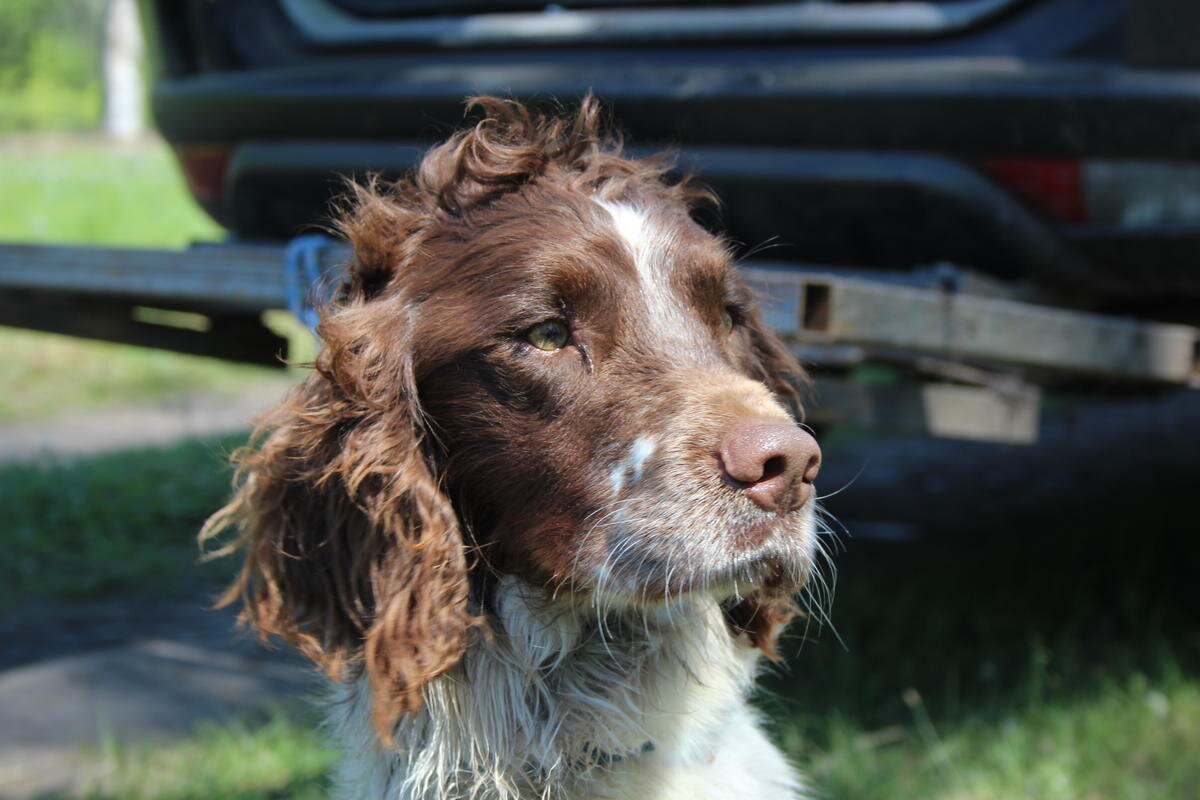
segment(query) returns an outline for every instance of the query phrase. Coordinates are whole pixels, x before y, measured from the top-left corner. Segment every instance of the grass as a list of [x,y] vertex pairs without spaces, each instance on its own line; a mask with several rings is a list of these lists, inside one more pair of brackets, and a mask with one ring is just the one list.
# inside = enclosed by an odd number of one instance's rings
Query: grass
[[183,247],[195,241],[216,241],[225,234],[192,200],[166,145],[154,139],[123,147],[82,137],[34,137],[20,136],[0,140],[0,241],[35,243],[62,243],[158,247]]
[[1194,475],[1182,464],[1143,480],[1130,475],[1114,503],[1103,485],[1061,494],[1054,507],[991,503],[986,514],[954,497],[945,497],[953,527],[928,529],[928,539],[898,543],[846,541],[847,551],[837,559],[841,578],[832,615],[844,646],[828,631],[794,630],[789,669],[767,676],[764,697],[780,738],[830,798],[996,798],[1187,798],[1200,796],[1200,630],[1192,602],[1200,544],[1187,531],[1200,530],[1200,510],[1190,500]]
[[911,725],[900,723],[874,731],[865,731],[851,721],[835,717],[827,726],[828,743],[823,751],[813,754],[805,744],[787,740],[792,751],[809,752],[809,776],[833,798],[925,798],[929,800],[989,800],[993,798],[1129,798],[1190,798],[1200,789],[1200,766],[1195,755],[1200,747],[1200,693],[1195,682],[1174,674],[1153,679],[1141,674],[1103,686],[1088,697],[1070,701],[1055,699],[1015,709],[998,720],[967,719],[935,726],[916,705]]
[[0,90],[0,131],[59,130],[87,130],[95,128],[100,120],[103,100],[98,86],[71,87],[36,78],[25,86]]
[[278,711],[257,722],[203,723],[185,740],[165,747],[142,744],[126,745],[111,741],[99,755],[106,774],[85,797],[91,800],[277,800],[285,797],[291,800],[318,800],[327,796],[325,775],[336,755],[322,743],[313,720]]
[[242,440],[230,437],[216,442],[187,442],[171,448],[128,451],[67,464],[0,466],[0,547],[7,554],[0,562],[0,613],[18,604],[42,600],[79,601],[116,594],[154,596],[195,592],[198,585],[223,579],[230,570],[224,565],[196,566],[195,533],[206,516],[220,506],[228,492],[230,473],[224,455]]

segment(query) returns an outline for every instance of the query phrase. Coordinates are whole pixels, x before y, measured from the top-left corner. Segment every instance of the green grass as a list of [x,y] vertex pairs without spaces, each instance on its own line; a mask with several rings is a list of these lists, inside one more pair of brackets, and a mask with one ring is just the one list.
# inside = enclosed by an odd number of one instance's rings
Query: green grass
[[1084,698],[1072,700],[1055,699],[1014,709],[998,720],[966,719],[938,725],[926,719],[915,696],[913,724],[898,724],[870,732],[839,717],[827,723],[828,743],[820,752],[789,736],[784,738],[792,751],[807,753],[809,776],[833,798],[915,798],[955,800],[1005,798],[1104,798],[1108,800],[1147,798],[1192,798],[1200,787],[1200,692],[1196,683],[1175,673],[1155,680],[1138,673],[1122,682],[1112,681]]
[[226,564],[197,565],[195,534],[206,516],[221,505],[230,488],[226,454],[243,440],[237,436],[214,442],[189,442],[170,448],[122,452],[73,463],[41,466],[11,465],[0,467],[0,547],[0,613],[17,604],[43,600],[75,601],[112,595],[195,594],[198,586],[214,584],[231,573]]
[[832,615],[844,646],[827,630],[796,628],[786,644],[790,666],[764,680],[764,700],[781,739],[829,798],[971,798],[1180,798],[1200,797],[1200,623],[1194,613],[1195,571],[1200,545],[1188,531],[1200,530],[1200,509],[1189,501],[1193,476],[1179,468],[1149,481],[1129,481],[1117,503],[1102,502],[1104,489],[1063,496],[1058,507],[1023,508],[998,503],[985,514],[959,505],[957,515],[972,525],[936,533],[926,540],[898,543],[846,541],[847,551],[837,558],[840,578]]
[[94,129],[100,122],[103,100],[98,86],[70,87],[35,77],[33,81],[23,86],[0,90],[0,131],[67,130],[78,131]]
[[194,241],[219,240],[225,234],[192,200],[167,147],[156,139],[125,147],[85,138],[18,137],[0,140],[0,241],[167,247],[182,247]]
[[326,774],[336,754],[322,743],[314,720],[280,712],[254,724],[243,722],[201,724],[188,739],[165,746],[109,742],[98,755],[107,774],[85,797],[91,800],[277,800],[316,800],[327,797]]
[[66,129],[75,130],[94,127],[99,123],[102,103],[101,77],[98,73],[102,43],[105,0],[5,0],[0,5],[0,131]]

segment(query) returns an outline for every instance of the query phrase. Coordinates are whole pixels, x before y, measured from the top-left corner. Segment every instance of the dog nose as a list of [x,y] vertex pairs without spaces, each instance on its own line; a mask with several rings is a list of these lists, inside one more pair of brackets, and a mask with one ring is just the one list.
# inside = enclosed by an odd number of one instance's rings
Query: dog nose
[[761,508],[782,514],[802,507],[813,495],[813,486],[821,461],[821,451],[815,439],[808,432],[793,424],[762,421],[747,421],[738,423],[728,431],[720,447],[719,454],[724,475]]

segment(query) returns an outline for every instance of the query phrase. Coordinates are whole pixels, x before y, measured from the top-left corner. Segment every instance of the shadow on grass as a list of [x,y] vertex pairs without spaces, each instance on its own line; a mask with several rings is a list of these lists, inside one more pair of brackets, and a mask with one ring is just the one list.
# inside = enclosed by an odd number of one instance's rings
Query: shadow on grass
[[244,435],[204,441],[188,441],[173,447],[124,451],[76,461],[38,465],[14,464],[0,466],[0,543],[0,613],[19,603],[85,600],[116,595],[179,596],[202,585],[218,583],[229,574],[231,566],[219,564],[198,565],[195,535],[204,519],[223,503],[229,491],[230,472],[227,454],[246,439]]
[[1155,675],[1173,667],[1195,675],[1200,667],[1197,619],[1185,600],[1193,591],[1197,548],[1181,530],[1137,534],[1085,525],[1083,532],[1069,527],[1039,535],[1024,533],[1004,537],[895,543],[852,543],[838,561],[841,576],[832,615],[844,646],[828,631],[797,623],[782,648],[791,655],[788,668],[767,677],[767,689],[799,712],[817,717],[832,714],[851,717],[867,729],[913,720],[904,692],[916,688],[929,715],[940,721],[1003,714],[1014,706],[1037,706],[1050,697],[1067,700],[1088,694],[1101,682],[1135,673]]

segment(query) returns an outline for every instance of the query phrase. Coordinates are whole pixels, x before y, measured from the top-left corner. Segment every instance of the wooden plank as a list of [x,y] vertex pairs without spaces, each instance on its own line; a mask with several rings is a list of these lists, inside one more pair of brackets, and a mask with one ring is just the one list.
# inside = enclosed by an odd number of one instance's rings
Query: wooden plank
[[[143,300],[257,310],[287,307],[283,247],[275,245],[209,245],[177,250],[25,245],[0,245],[0,288],[9,288],[137,298]],[[345,248],[330,251],[330,263],[346,256]]]
[[901,433],[925,434],[945,438],[1017,444],[1028,444],[1036,441],[1040,419],[1040,389],[1025,383],[1002,391],[989,386],[971,386],[933,381],[906,380],[897,383],[874,385],[852,379],[828,375],[816,375],[814,398],[806,406],[805,420],[814,426],[842,424]]
[[1150,322],[1065,310],[1001,299],[984,298],[814,272],[745,268],[747,279],[764,300],[768,320],[779,332],[798,343],[847,344],[931,354],[947,360],[969,360],[1112,379],[1167,384],[1193,384],[1200,375],[1196,361],[1200,330],[1190,326]]
[[[1197,354],[1200,332],[1196,328],[1061,310],[1013,301],[919,288],[801,268],[772,269],[747,264],[742,272],[762,297],[765,321],[798,346],[859,347],[869,349],[925,353],[950,361],[961,360],[1137,382],[1186,385],[1198,381]],[[165,307],[257,311],[288,306],[282,245],[209,245],[176,250],[20,245],[0,245],[0,288],[108,297]],[[331,270],[348,257],[350,251],[342,245],[328,250],[324,267]]]

